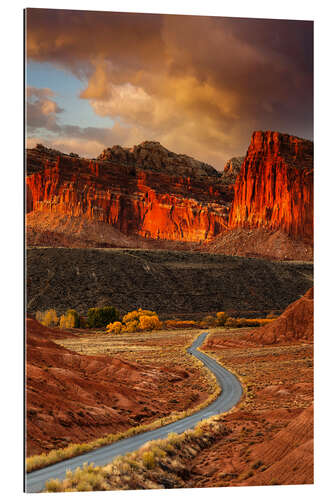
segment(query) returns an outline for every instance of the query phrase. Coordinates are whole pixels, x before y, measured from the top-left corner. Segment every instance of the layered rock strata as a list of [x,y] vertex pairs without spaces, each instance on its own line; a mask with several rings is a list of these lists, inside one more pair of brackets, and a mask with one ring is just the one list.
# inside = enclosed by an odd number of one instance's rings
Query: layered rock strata
[[[128,162],[115,161],[111,159],[89,160],[63,155],[52,157],[45,152],[43,165],[27,176],[27,212],[47,212],[87,218],[92,221],[104,222],[113,226],[126,235],[134,235],[157,240],[196,242],[211,239],[226,229],[229,207],[232,200],[232,187],[220,182],[218,172],[213,176],[207,176],[205,164],[202,168],[193,159],[192,176],[185,176],[188,166],[174,168],[174,175],[165,172],[161,163],[159,170],[146,170]],[[34,164],[36,152],[31,149],[28,153],[28,164]]]
[[229,228],[265,228],[273,231],[281,230],[293,238],[312,242],[313,238],[313,142],[289,135],[271,131],[265,132],[258,131],[253,133],[248,151],[235,184],[234,198],[229,219]]

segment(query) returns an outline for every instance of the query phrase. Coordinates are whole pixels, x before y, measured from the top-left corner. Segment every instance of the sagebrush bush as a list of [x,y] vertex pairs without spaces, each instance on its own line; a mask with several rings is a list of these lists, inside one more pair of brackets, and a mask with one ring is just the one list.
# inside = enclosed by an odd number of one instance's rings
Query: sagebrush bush
[[203,318],[204,319],[200,322],[200,326],[204,328],[208,328],[211,327],[216,326],[216,319],[215,317],[211,315],[208,315]]
[[262,318],[236,318],[230,317],[226,320],[225,327],[232,328],[253,327],[259,327],[274,321],[274,319]]
[[144,452],[142,456],[142,460],[144,465],[147,469],[153,469],[155,466],[156,465],[154,453],[151,451],[146,451],[148,452]]
[[179,321],[181,320],[166,320],[164,323],[165,327],[167,328],[176,329],[181,328],[179,329],[186,328],[192,328],[197,326],[197,324],[195,321],[191,320]]
[[106,307],[94,308],[90,308],[88,311],[88,318],[87,320],[89,328],[101,328],[105,327],[109,324],[119,320],[119,311],[115,307],[111,306],[104,306]]
[[59,480],[57,479],[52,479],[46,482],[46,488],[48,492],[59,492],[63,491],[62,488],[62,486]]

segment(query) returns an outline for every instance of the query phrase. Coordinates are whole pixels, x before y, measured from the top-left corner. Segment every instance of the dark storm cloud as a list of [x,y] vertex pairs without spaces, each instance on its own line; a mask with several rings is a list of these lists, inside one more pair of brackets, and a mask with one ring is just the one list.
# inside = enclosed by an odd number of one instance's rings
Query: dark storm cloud
[[312,138],[313,64],[313,26],[311,22],[275,20],[237,19],[228,18],[63,11],[30,9],[28,13],[27,52],[29,58],[36,61],[47,62],[69,69],[87,83],[81,97],[88,100],[97,114],[111,117],[131,131],[122,136],[126,140],[142,138],[159,140],[169,148],[179,152],[184,152],[222,167],[225,160],[232,155],[245,153],[253,129],[272,129]]

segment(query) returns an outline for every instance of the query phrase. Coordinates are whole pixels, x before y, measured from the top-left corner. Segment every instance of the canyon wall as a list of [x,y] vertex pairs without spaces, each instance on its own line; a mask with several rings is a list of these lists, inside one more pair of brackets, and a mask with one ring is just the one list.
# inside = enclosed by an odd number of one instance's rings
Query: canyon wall
[[[232,186],[221,183],[219,179],[220,174],[211,167],[183,155],[175,160],[166,153],[164,148],[156,143],[147,143],[153,145],[152,162],[152,170],[146,169],[148,147],[134,151],[137,156],[146,154],[139,168],[133,159],[133,153],[127,153],[131,161],[122,157],[121,152],[128,151],[118,147],[114,152],[107,150],[99,160],[89,160],[61,154],[51,155],[48,151],[28,150],[27,157],[27,194],[26,198],[27,212],[63,214],[109,224],[126,235],[135,235],[150,239],[191,242],[197,242],[211,239],[225,230],[233,194]],[[174,175],[170,175],[172,161],[175,161]],[[162,159],[167,154],[166,160]]]
[[247,154],[235,183],[234,198],[230,213],[229,228],[263,228],[274,231],[281,230],[294,239],[313,242],[313,142],[277,132],[257,132],[253,133]]
[[[313,142],[286,134],[258,131],[253,133],[246,157],[235,157],[228,161],[222,174],[211,166],[185,155],[179,155],[167,150],[159,142],[147,141],[132,148],[117,146],[105,149],[97,159],[88,160],[73,154],[67,155],[40,145],[27,151],[27,184],[26,197],[28,245],[38,245],[45,241],[50,242],[45,246],[59,246],[57,242],[68,241],[60,246],[121,246],[163,248],[167,245],[196,245],[196,249],[217,253],[273,258],[311,260],[313,239]],[[73,236],[78,226],[80,233],[74,243]],[[132,240],[121,243],[124,237]]]

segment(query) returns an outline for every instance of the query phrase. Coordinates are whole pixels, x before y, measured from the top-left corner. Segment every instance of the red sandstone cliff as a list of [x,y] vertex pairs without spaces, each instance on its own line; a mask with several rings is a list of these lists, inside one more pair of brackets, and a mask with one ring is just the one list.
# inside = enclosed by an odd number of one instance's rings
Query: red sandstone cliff
[[[229,206],[232,200],[232,187],[220,183],[218,172],[206,165],[183,155],[179,158],[174,169],[174,175],[170,175],[170,162],[174,160],[167,155],[166,169],[164,169],[163,156],[167,150],[161,149],[162,162],[158,154],[160,148],[153,143],[154,149],[152,156],[152,170],[148,170],[146,165],[139,162],[140,168],[136,165],[132,153],[131,161],[127,161],[114,155],[108,157],[104,154],[101,160],[89,160],[63,155],[50,155],[48,151],[27,150],[28,173],[32,172],[27,178],[27,212],[51,213],[84,218],[92,221],[106,223],[111,225],[126,235],[134,235],[159,240],[194,242],[210,239],[223,231],[227,223]],[[216,173],[213,177],[210,168]],[[137,154],[142,154],[142,147]]]
[[97,160],[90,160],[48,149],[41,146],[27,151],[27,240],[29,245],[41,244],[67,246],[98,246],[163,247],[170,245],[200,246],[201,250],[217,253],[271,258],[311,260],[313,236],[313,142],[292,136],[269,131],[254,132],[244,162],[241,157],[230,159],[221,175],[212,167],[187,156],[174,154],[156,142],[145,142],[132,148],[114,146],[103,151]]
[[253,133],[248,151],[235,184],[235,192],[229,220],[229,228],[263,228],[271,230],[281,230],[293,238],[310,242],[313,242],[313,142],[289,135],[271,131],[263,132],[258,131]]

